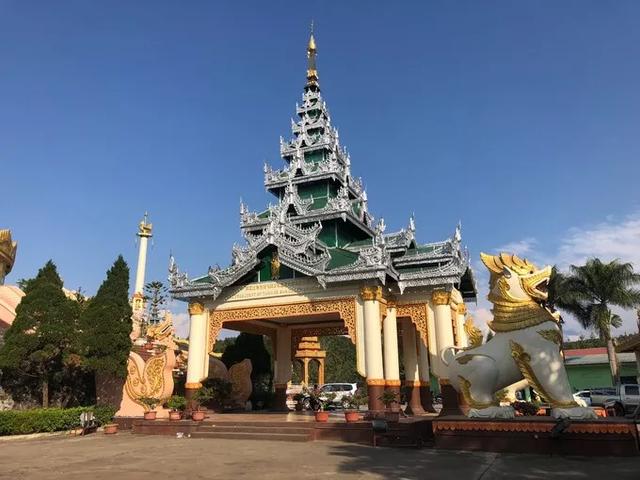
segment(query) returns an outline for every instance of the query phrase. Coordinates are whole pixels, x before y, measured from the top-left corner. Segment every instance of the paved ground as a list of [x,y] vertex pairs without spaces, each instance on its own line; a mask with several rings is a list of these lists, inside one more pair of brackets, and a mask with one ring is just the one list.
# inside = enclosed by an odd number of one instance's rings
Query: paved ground
[[105,479],[134,480],[183,478],[194,479],[330,479],[341,478],[445,479],[463,480],[470,479],[613,479],[640,479],[640,458],[593,458],[498,454],[406,449],[377,448],[333,442],[294,443],[205,439],[180,439],[156,436],[136,436],[126,433],[110,437],[99,433],[86,437],[54,437],[0,442],[0,478],[16,480],[31,479]]

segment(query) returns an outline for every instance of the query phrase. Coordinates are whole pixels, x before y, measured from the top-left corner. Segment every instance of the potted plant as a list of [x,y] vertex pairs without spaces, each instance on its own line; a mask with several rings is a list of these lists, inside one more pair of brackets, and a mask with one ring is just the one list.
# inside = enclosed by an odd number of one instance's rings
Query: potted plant
[[516,416],[537,416],[539,409],[538,405],[531,402],[521,401],[517,401],[511,404],[514,409]]
[[392,411],[392,407],[394,403],[398,403],[399,396],[398,392],[393,390],[385,389],[378,399],[384,404],[386,409],[385,414],[385,418],[390,422],[398,422],[400,414],[399,411]]
[[159,398],[151,397],[144,397],[139,399],[139,402],[145,407],[144,418],[146,420],[155,420],[157,413],[155,409],[160,402]]
[[354,394],[347,396],[343,399],[343,403],[345,419],[347,423],[351,423],[356,422],[360,420],[360,416],[359,411],[361,406],[368,404],[368,397],[363,391],[357,390]]
[[294,402],[295,400],[295,410],[298,411],[302,411],[303,409],[303,403],[305,396],[306,395],[302,392],[298,392],[300,393],[296,393],[293,397]]
[[208,400],[211,402],[211,408],[215,411],[221,412],[230,399],[232,391],[232,383],[224,379],[218,378],[211,378],[206,381],[205,387],[209,389],[212,397]]
[[167,407],[171,410],[169,416],[170,420],[180,420],[182,417],[182,413],[186,407],[186,401],[185,397],[178,395],[172,395],[167,402]]
[[118,424],[116,423],[108,423],[103,426],[104,430],[104,434],[116,434],[118,431]]
[[211,400],[213,395],[211,387],[203,387],[196,391],[192,398],[192,411],[191,416],[193,421],[203,421],[205,417],[205,408],[203,408],[204,404],[205,404]]
[[315,402],[320,408],[314,413],[316,422],[328,422],[329,414],[327,410],[330,406],[332,406],[335,399],[335,393],[323,393],[320,395],[315,392],[310,394],[315,401]]

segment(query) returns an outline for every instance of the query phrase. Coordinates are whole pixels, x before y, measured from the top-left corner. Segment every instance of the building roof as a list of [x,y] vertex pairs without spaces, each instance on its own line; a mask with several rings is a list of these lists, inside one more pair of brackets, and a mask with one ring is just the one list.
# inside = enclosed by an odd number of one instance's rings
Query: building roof
[[636,334],[627,338],[619,343],[616,347],[616,351],[620,353],[627,352],[633,352],[640,351],[640,334]]
[[[607,349],[604,347],[594,347],[596,348],[572,349],[568,349],[564,350],[565,360],[565,365],[569,366],[590,365],[596,365],[601,364],[608,365],[609,362],[607,354]],[[621,363],[634,363],[636,360],[634,353],[618,353],[618,361]]]
[[[274,170],[268,163],[264,165],[265,189],[277,198],[278,204],[270,204],[266,210],[251,211],[242,201],[240,207],[240,227],[246,244],[233,246],[231,266],[210,268],[206,274],[192,279],[184,272],[180,272],[174,258],[170,259],[169,278],[172,297],[185,300],[203,297],[217,298],[225,288],[261,280],[261,272],[281,281],[290,277],[280,276],[280,264],[301,276],[315,277],[324,288],[327,284],[354,281],[380,282],[394,293],[403,294],[407,288],[457,288],[465,299],[476,299],[476,288],[467,250],[462,244],[461,227],[457,226],[450,239],[420,245],[417,241],[414,215],[410,215],[407,227],[395,232],[385,233],[386,227],[383,217],[375,221],[369,210],[369,200],[361,179],[353,176],[350,156],[341,143],[320,90],[315,59],[316,47],[314,39],[309,58],[308,74],[301,104],[296,105],[297,121],[292,119],[290,140],[280,139],[280,156],[284,162],[283,169]],[[274,275],[270,265],[276,265],[278,274]]]

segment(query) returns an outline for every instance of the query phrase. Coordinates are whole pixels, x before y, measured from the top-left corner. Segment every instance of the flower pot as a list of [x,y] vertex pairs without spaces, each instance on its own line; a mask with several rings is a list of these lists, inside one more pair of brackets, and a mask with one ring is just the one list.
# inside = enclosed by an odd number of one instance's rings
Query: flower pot
[[203,421],[205,417],[205,413],[206,412],[197,410],[198,411],[193,411],[191,417],[192,415],[192,420],[197,421]]
[[154,409],[153,411],[150,411],[144,412],[144,419],[147,420],[155,420],[156,418],[157,413]]
[[360,419],[360,414],[356,411],[345,411],[344,413],[345,419],[347,423],[351,423],[358,422]]
[[104,425],[104,433],[107,434],[116,434],[118,431],[118,424],[112,423],[113,424],[108,424]]
[[169,414],[169,419],[173,421],[180,420],[181,420],[182,416],[181,412],[179,411],[171,411]]
[[389,422],[399,422],[400,416],[400,412],[389,411],[385,411],[385,419]]
[[329,413],[325,411],[316,411],[315,414],[315,420],[318,422],[327,422],[329,417]]

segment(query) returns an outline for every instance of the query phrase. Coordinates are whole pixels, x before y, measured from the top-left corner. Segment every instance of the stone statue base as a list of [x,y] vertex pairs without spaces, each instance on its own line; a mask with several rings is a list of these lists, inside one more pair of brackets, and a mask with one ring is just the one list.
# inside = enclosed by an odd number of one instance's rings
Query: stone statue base
[[594,420],[598,418],[594,410],[588,407],[579,407],[559,408],[553,408],[551,412],[551,417],[557,419],[561,419],[566,418],[574,420]]
[[515,410],[510,406],[491,406],[483,409],[471,408],[469,409],[468,416],[471,418],[483,418],[487,419],[490,418],[513,419],[515,418]]

